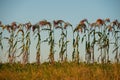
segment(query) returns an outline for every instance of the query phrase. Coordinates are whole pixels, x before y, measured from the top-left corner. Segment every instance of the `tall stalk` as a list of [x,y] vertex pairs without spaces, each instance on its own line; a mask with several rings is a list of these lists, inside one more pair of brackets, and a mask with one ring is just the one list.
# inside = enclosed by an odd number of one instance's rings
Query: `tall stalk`
[[[69,25],[72,29],[73,32],[73,27],[72,26],[69,22],[65,22],[64,25],[65,34],[66,34],[65,42],[69,42],[67,38],[68,33],[67,32],[67,27],[69,27]],[[65,47],[66,45],[66,52],[65,61],[67,61],[67,48],[68,44],[66,43]]]
[[21,51],[19,55],[16,57],[18,57],[22,55],[22,63],[25,64],[29,63],[30,47],[31,42],[30,37],[30,32],[32,25],[29,21],[28,23],[24,24],[19,24],[19,29],[17,33],[18,36],[18,33],[22,32],[20,33],[22,33],[22,37],[20,41],[21,41],[22,45],[19,49],[21,49]]
[[32,25],[29,21],[28,23],[26,23],[24,27],[25,27],[26,33],[25,39],[26,39],[25,47],[25,51],[23,56],[23,60],[25,60],[23,62],[25,63],[23,64],[29,63],[30,50],[30,43],[31,45],[30,34]]
[[[109,50],[107,49],[109,45],[107,41],[108,41],[108,38],[106,32],[106,27],[105,20],[99,19],[97,19],[96,22],[96,26],[100,27],[98,28],[102,30],[98,32],[97,32],[99,37],[98,41],[99,47],[98,51],[100,48],[100,55],[99,55],[98,60],[98,62],[100,57],[101,57],[101,62],[104,63],[106,62],[106,50]],[[103,52],[104,49],[104,54]]]
[[[79,43],[81,36],[82,36],[82,43],[84,40],[85,44],[85,49],[86,55],[85,53],[87,63],[90,63],[92,60],[94,64],[95,58],[95,47],[97,44],[95,43],[98,43],[99,48],[97,49],[100,50],[100,54],[98,58],[98,60],[101,60],[101,63],[106,63],[110,61],[110,57],[109,59],[110,53],[110,44],[114,44],[114,48],[112,52],[113,53],[115,53],[115,62],[120,62],[120,55],[119,51],[120,47],[119,41],[120,37],[119,35],[120,29],[120,24],[117,19],[112,22],[111,23],[109,18],[106,19],[97,19],[95,23],[89,24],[91,23],[88,23],[87,19],[85,19],[81,20],[79,24],[77,25],[75,29],[73,29],[72,25],[69,23],[62,20],[56,20],[53,21],[53,25],[49,22],[47,20],[43,20],[38,23],[34,25],[33,26],[30,22],[23,24],[16,24],[16,22],[14,22],[9,25],[3,25],[1,21],[0,22],[0,49],[2,50],[5,44],[3,44],[3,39],[7,40],[8,44],[8,48],[7,52],[8,58],[9,63],[14,63],[16,59],[16,51],[19,49],[20,49],[21,50],[19,55],[17,57],[21,56],[22,54],[22,63],[25,64],[29,63],[29,58],[31,42],[31,26],[36,39],[37,37],[36,52],[36,63],[39,64],[40,64],[41,54],[41,31],[45,31],[49,33],[48,34],[49,37],[45,40],[42,42],[48,42],[49,48],[50,48],[49,53],[49,61],[50,63],[54,63],[55,45],[55,33],[54,33],[56,29],[60,29],[61,33],[59,34],[61,34],[59,38],[60,38],[58,43],[59,45],[60,52],[59,53],[59,58],[61,62],[66,61],[67,61],[68,55],[68,34],[68,28],[71,27],[73,32],[73,36],[72,34],[73,40],[73,46],[72,61],[79,63],[80,57],[80,52],[79,47],[80,49],[80,43]],[[9,31],[7,36],[3,34],[6,32],[5,30]],[[19,48],[18,43],[22,46]],[[83,33],[83,37],[80,33],[80,32]],[[113,36],[111,36],[111,32],[112,34]],[[112,37],[112,40],[110,40],[111,38]],[[21,33],[23,34],[18,34]],[[96,29],[97,28],[99,29]]]
[[4,26],[0,20],[0,49],[3,50],[3,43],[2,45],[3,34]]
[[9,47],[8,52],[8,59],[9,63],[14,63],[15,61],[15,55],[17,48],[16,49],[17,42],[18,41],[14,39],[16,38],[15,32],[17,28],[17,26],[16,22],[12,22],[14,23],[11,23],[11,25],[7,25],[5,26],[9,33],[10,33],[10,37],[6,37],[4,38],[8,40]]
[[53,31],[54,33],[51,23],[46,20],[41,21],[39,22],[40,26],[47,26],[47,28],[45,28],[41,29],[49,32],[49,37],[45,40],[43,40],[48,42],[48,45],[50,45],[50,50],[48,60],[49,58],[49,62],[53,64],[54,62],[54,36]]
[[[32,26],[32,29],[34,33],[35,37],[36,38],[37,37],[38,38],[37,40],[36,51],[37,49],[36,56],[36,63],[38,64],[42,63],[40,61],[41,49],[41,39],[40,30],[40,26],[37,24],[36,24]],[[36,30],[37,28],[37,32]],[[37,35],[35,35],[35,34],[36,34]]]
[[[4,26],[4,24],[3,26],[1,20],[0,22],[0,54],[2,54],[3,46],[2,42],[3,38],[3,30],[2,30]],[[1,60],[1,59],[0,58],[0,60]]]
[[3,40],[2,33],[4,32],[0,32],[0,49],[3,50],[3,49],[2,38]]
[[113,54],[115,52],[116,53],[115,56],[115,60],[118,64],[119,62],[119,48],[120,46],[118,42],[119,42],[119,40],[120,36],[118,35],[120,31],[119,32],[120,27],[119,29],[120,24],[119,26],[120,23],[116,20],[112,22],[114,24],[112,25],[115,29],[114,34],[115,44],[114,42],[115,49],[113,50]]
[[[59,40],[59,49],[60,47],[59,57],[61,62],[65,61],[64,58],[64,54],[66,51],[66,55],[65,59],[67,56],[67,44],[68,42],[66,36],[67,38],[67,32],[65,32],[66,30],[66,26],[67,28],[68,24],[66,25],[64,21],[62,20],[56,20],[58,21],[54,21],[54,25],[56,29],[60,29],[61,31],[61,36]],[[64,26],[62,25],[65,24]],[[65,41],[65,39],[66,39],[66,40]]]
[[[64,59],[64,54],[66,50],[65,48],[66,45],[65,45],[65,42],[64,40],[66,36],[63,30],[63,28],[61,27],[61,37],[59,41],[60,52],[59,52],[59,56],[61,60],[60,61],[63,62]],[[66,44],[67,44],[67,43]]]
[[[84,34],[82,38],[82,42],[83,42],[85,37],[85,49],[86,53],[85,58],[88,64],[89,62],[90,64],[91,58],[91,44],[90,40],[92,39],[90,39],[91,33],[89,25],[90,27],[90,23],[88,23],[87,19],[85,19],[80,22],[83,26],[84,32]],[[85,21],[87,23],[87,27],[85,23]]]
[[[22,54],[25,55],[24,52],[25,54],[25,37],[24,30],[20,28],[17,33],[17,37],[18,35],[21,31],[22,35],[20,42],[22,45],[19,49],[21,49],[21,51],[19,55],[16,57],[20,57]],[[24,57],[22,57],[22,61],[23,59],[22,63],[24,63]],[[22,26],[21,24],[20,26]]]
[[83,29],[85,33],[86,26],[84,22],[88,21],[85,19],[81,21],[80,22],[76,28],[75,27],[74,32],[77,32],[77,34],[74,46],[76,47],[75,51],[76,53],[76,58],[75,60],[78,64],[79,63],[79,59],[80,61],[79,56],[79,45],[80,37],[79,32],[83,32]]
[[115,31],[115,44],[114,42],[115,49],[113,50],[113,54],[115,51],[115,60],[118,64],[119,60],[118,53],[119,55],[118,50],[119,47],[118,42],[118,37],[117,39],[118,35],[118,33],[119,32]]

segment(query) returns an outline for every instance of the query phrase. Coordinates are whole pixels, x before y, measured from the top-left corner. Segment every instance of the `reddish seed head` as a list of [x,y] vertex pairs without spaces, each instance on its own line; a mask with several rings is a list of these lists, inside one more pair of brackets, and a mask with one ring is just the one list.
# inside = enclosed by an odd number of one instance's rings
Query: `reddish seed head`
[[9,33],[10,31],[11,26],[10,25],[6,25],[6,28]]
[[68,26],[73,26],[68,22],[65,22],[64,27],[65,30]]
[[53,22],[55,28],[57,26],[57,22],[55,20]]
[[29,22],[25,24],[28,31],[32,26],[33,25]]
[[120,30],[120,23],[118,23],[118,27]]
[[40,21],[39,24],[40,26],[44,26],[47,25],[48,21],[47,23],[47,20],[42,20],[44,21]]
[[110,24],[108,27],[108,31],[111,32],[112,30],[112,26]]
[[64,27],[65,30],[67,28],[67,24],[65,24]]
[[45,22],[41,21],[38,23],[42,26],[45,25]]
[[80,26],[80,27],[84,29],[86,28],[86,24],[84,23],[82,23],[78,25]]
[[95,27],[96,25],[96,23],[94,23],[90,24],[91,27]]
[[50,27],[52,26],[50,22],[45,23]]
[[77,31],[82,32],[83,31],[83,27],[79,24],[74,30],[75,33]]
[[42,20],[44,21],[40,21],[39,24],[41,26],[47,26],[51,27],[51,23],[46,20]]
[[105,22],[101,19],[97,19],[96,24],[99,25],[103,25],[104,23]]
[[112,22],[114,27],[115,24],[117,27],[118,21],[116,20]]
[[58,20],[57,23],[59,24],[65,22],[62,20]]
[[80,24],[83,24],[84,22],[88,22],[87,19],[84,19],[80,21]]
[[17,26],[16,23],[17,22],[12,22],[11,25],[12,27]]
[[110,20],[111,19],[107,18],[106,17],[105,22],[110,22]]
[[11,25],[11,30],[14,30],[15,31],[17,27],[17,26],[16,22],[12,22]]
[[112,27],[110,27],[109,29],[110,33],[112,31]]
[[84,24],[84,21],[80,21],[80,24]]
[[33,24],[32,31],[34,32],[36,28],[35,24],[34,26]]
[[54,27],[59,26],[57,25],[61,24],[65,22],[63,20],[59,20],[55,21],[54,19],[53,24],[54,22]]

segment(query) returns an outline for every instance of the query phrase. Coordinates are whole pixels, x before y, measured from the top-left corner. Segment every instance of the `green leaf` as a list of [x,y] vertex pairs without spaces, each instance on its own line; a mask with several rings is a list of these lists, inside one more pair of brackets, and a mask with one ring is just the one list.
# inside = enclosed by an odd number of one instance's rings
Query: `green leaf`
[[1,42],[0,41],[0,46],[3,51],[3,46]]
[[83,42],[85,37],[86,37],[86,33],[82,38],[82,41],[80,42]]
[[9,38],[7,37],[5,37],[3,38],[9,40]]
[[66,41],[64,44],[64,46],[68,44],[67,43],[71,42],[70,41]]
[[30,34],[30,32],[28,32],[26,36],[26,38],[28,38]]
[[17,40],[13,46],[13,48],[15,48],[17,44]]
[[19,32],[21,32],[23,37],[24,35],[24,31],[21,29],[20,28],[17,32],[17,36]]
[[52,29],[45,28],[41,30],[49,31]]
[[3,32],[0,32],[0,34],[1,36]]
[[24,47],[26,46],[24,44],[17,49],[25,48]]
[[20,57],[23,53],[25,51],[21,51],[19,55],[16,57]]
[[113,54],[117,49],[118,51],[118,49],[120,46],[118,46],[113,50]]
[[61,45],[61,38],[59,41],[59,48]]
[[97,33],[99,37],[102,37],[103,36],[101,32],[96,32],[96,35]]
[[64,29],[60,26],[56,26],[58,27],[55,27],[55,29],[59,29],[63,30]]
[[115,33],[116,33],[120,32],[120,31],[117,31],[116,29]]
[[41,41],[41,37],[39,32],[37,35],[38,35],[38,40]]
[[73,46],[75,43],[75,39],[73,39]]

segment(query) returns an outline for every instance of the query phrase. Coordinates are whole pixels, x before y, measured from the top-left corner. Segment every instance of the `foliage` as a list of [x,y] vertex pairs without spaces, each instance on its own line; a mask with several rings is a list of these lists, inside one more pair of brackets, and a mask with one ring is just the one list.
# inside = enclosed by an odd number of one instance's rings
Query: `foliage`
[[[77,26],[75,28],[71,23],[61,20],[55,20],[52,22],[46,21],[48,20],[42,20],[35,24],[31,24],[31,22],[25,23],[24,24],[13,22],[10,24],[5,25],[0,21],[0,51],[2,54],[2,50],[6,50],[3,52],[6,52],[8,57],[8,62],[10,63],[14,63],[18,57],[22,56],[22,63],[25,64],[29,63],[29,58],[31,53],[30,50],[32,41],[31,38],[31,33],[33,33],[33,35],[35,38],[36,39],[37,37],[36,52],[36,63],[40,64],[41,56],[42,55],[41,50],[41,43],[43,42],[47,42],[49,46],[49,54],[48,58],[50,63],[54,63],[55,61],[54,57],[55,51],[60,51],[59,52],[59,60],[60,62],[64,62],[68,61],[67,56],[68,58],[68,43],[73,43],[72,59],[73,63],[74,61],[78,63],[80,62],[81,53],[81,49],[80,48],[81,44],[84,44],[85,48],[85,61],[88,63],[94,63],[95,61],[95,56],[93,56],[99,52],[95,53],[95,46],[99,47],[98,48],[98,52],[100,49],[100,54],[98,57],[98,62],[105,63],[111,62],[110,61],[109,55],[111,55],[111,53],[115,53],[114,60],[115,62],[119,63],[120,61],[120,43],[119,45],[120,38],[120,34],[119,36],[120,30],[120,23],[118,20],[110,21],[109,17],[105,19],[97,19],[95,22],[91,23],[86,19],[81,20]],[[41,39],[41,32],[43,31],[48,32],[48,37],[44,40]],[[61,32],[61,34],[57,36],[59,36],[59,40],[60,41],[56,42],[55,37],[56,33],[54,32],[58,30],[58,28]],[[71,28],[72,32],[71,34],[70,34],[72,38],[72,41],[68,40],[69,31]],[[4,42],[7,41],[8,43],[7,45],[9,50],[5,49],[3,42]],[[111,52],[110,50],[111,44],[114,44],[113,50]],[[56,45],[55,44],[59,45],[59,49],[55,50]],[[19,55],[16,55],[18,50],[20,50]],[[8,36],[5,35],[6,31]],[[111,39],[111,36],[113,40],[109,40]]]

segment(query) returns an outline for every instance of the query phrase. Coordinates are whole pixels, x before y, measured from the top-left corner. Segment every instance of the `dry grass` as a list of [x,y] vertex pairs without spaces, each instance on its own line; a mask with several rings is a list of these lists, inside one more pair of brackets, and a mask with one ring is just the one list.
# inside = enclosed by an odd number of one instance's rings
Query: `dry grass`
[[48,63],[44,63],[40,65],[32,64],[23,65],[21,64],[1,64],[0,67],[0,80],[120,80],[120,64],[88,64],[82,63],[78,64],[72,63],[56,63],[53,65],[52,65]]

